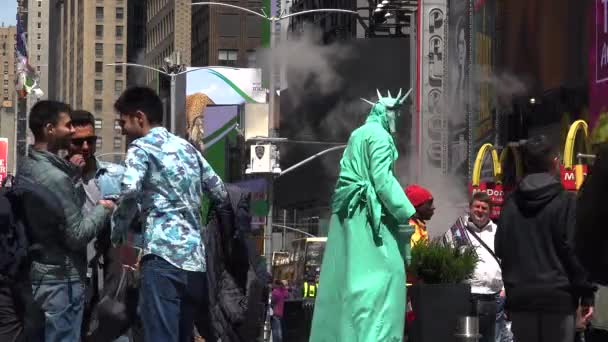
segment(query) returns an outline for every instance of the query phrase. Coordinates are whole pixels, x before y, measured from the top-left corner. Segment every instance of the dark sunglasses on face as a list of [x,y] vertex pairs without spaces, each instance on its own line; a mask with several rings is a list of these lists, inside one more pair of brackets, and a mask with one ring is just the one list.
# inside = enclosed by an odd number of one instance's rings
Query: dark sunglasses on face
[[96,144],[97,138],[97,136],[90,136],[92,137],[80,138],[73,138],[71,139],[71,143],[76,146],[81,146],[84,144],[85,140],[89,146],[90,145]]

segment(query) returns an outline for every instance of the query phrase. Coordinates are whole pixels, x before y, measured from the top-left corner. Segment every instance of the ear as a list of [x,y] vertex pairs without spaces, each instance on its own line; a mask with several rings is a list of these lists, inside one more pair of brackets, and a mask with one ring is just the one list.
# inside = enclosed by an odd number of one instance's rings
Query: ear
[[53,133],[55,126],[51,123],[47,123],[44,128],[44,130],[47,135]]
[[141,111],[137,110],[134,115],[137,120],[143,125],[143,124],[147,118],[145,114]]

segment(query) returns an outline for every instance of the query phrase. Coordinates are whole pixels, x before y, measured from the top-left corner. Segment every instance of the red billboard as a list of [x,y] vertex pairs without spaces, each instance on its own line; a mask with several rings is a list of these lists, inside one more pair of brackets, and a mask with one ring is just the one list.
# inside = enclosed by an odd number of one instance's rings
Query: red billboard
[[8,146],[8,139],[6,138],[0,138],[0,184],[5,180],[7,176],[8,162],[8,155],[9,151]]

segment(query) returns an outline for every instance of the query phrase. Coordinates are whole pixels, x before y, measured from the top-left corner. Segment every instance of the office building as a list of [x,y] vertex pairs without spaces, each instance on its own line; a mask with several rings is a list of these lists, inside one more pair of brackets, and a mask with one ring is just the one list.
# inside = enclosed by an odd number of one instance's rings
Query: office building
[[8,138],[9,146],[8,160],[4,161],[0,164],[0,168],[8,167],[8,172],[11,172],[14,165],[14,153],[12,153],[15,141],[15,119],[14,100],[16,96],[15,89],[15,56],[14,58],[16,27],[14,26],[5,27],[3,24],[0,28],[0,73],[2,76],[2,88],[0,112],[0,137],[4,138]]
[[107,66],[107,64],[126,62],[126,50],[127,0],[105,0],[101,1],[65,0],[61,5],[61,49],[63,53],[60,71],[61,85],[60,98],[74,108],[88,110],[96,116],[95,127],[98,135],[97,150],[99,154],[104,154],[101,159],[119,161],[123,158],[125,146],[113,107],[115,101],[125,88],[126,80],[126,72],[124,66]]
[[[263,19],[243,11],[219,6],[194,6],[192,14],[192,66],[200,66],[217,65],[241,67],[256,66],[255,50],[261,46],[262,38]],[[228,3],[260,12],[262,5],[262,1],[252,1],[241,0]]]

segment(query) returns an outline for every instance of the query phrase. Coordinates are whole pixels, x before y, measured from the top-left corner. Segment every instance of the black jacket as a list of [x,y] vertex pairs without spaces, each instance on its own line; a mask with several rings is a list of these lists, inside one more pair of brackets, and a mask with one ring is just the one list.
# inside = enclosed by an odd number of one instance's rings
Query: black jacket
[[242,342],[256,340],[262,329],[267,308],[268,294],[267,285],[269,281],[268,275],[256,252],[255,244],[251,235],[251,216],[249,212],[249,204],[250,196],[235,186],[226,185],[231,202],[214,206],[210,214],[210,219],[204,235],[207,266],[207,275],[209,294],[208,312],[200,314],[196,324],[199,331],[207,341],[221,340],[223,342]]
[[577,254],[581,262],[590,274],[591,280],[606,286],[608,285],[608,211],[606,208],[605,200],[608,193],[608,146],[604,145],[600,150],[596,160],[587,177],[578,195],[577,210],[577,223],[575,243]]
[[506,199],[499,219],[495,242],[495,252],[502,262],[502,274],[507,296],[507,308],[512,311],[523,311],[573,313],[581,299],[584,304],[591,304],[593,300],[594,287],[587,281],[586,274],[575,255],[573,247],[573,236],[575,228],[575,194],[566,192],[558,181],[549,174],[530,174],[524,178],[515,192]]

